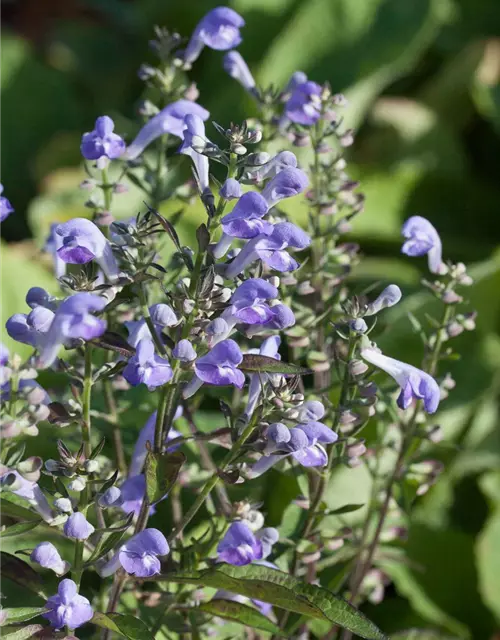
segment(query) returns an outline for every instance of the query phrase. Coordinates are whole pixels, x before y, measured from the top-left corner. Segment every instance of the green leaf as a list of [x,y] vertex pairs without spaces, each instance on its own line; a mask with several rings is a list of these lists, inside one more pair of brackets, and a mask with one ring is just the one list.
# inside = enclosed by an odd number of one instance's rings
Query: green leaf
[[2,627],[2,639],[7,638],[10,640],[25,640],[32,637],[36,634],[45,628],[40,624],[32,624],[24,627],[12,626],[8,626]]
[[289,363],[283,362],[270,357],[256,354],[245,354],[239,368],[244,371],[253,372],[276,373],[296,375],[305,375],[313,373],[309,368],[303,367]]
[[43,521],[39,520],[40,521],[32,521],[17,523],[12,525],[8,527],[4,530],[0,532],[0,538],[4,538],[21,534],[25,533],[33,529],[39,525]]
[[500,619],[500,604],[499,599],[500,587],[500,511],[498,509],[488,521],[480,536],[476,549],[477,563],[479,578],[479,590],[482,595],[484,601],[495,615]]
[[[46,607],[16,607],[14,608],[6,608],[2,609],[2,613],[5,617],[4,622],[0,624],[1,627],[5,624],[18,623],[26,621],[31,619],[37,616],[46,611]],[[3,630],[2,633],[3,636]]]
[[364,507],[364,503],[359,504],[347,504],[337,508],[330,510],[329,509],[325,510],[325,515],[331,516],[336,515],[340,515],[353,512],[358,510]]
[[149,630],[144,622],[137,618],[129,614],[125,614],[111,613],[107,614],[96,612],[90,622],[102,628],[108,629],[123,636],[132,640],[154,640],[154,637]]
[[0,502],[0,507],[2,515],[8,516],[14,518],[33,520],[38,522],[40,516],[35,512],[30,510],[12,501],[6,497],[5,493],[3,493]]
[[252,607],[235,601],[222,599],[213,599],[200,605],[199,609],[207,613],[229,620],[237,622],[243,625],[278,635],[283,635],[284,633],[281,629],[268,618]]
[[117,531],[111,529],[104,532],[98,544],[86,562],[86,566],[91,564],[115,548],[125,535],[129,526],[132,522],[134,515],[132,512],[125,521],[123,526],[120,526]]
[[146,459],[145,470],[147,492],[147,496],[150,503],[154,503],[159,501],[166,496],[177,479],[180,469],[186,460],[186,456],[180,451],[164,454],[156,454],[150,451]]
[[0,554],[0,566],[1,574],[4,579],[8,579],[46,598],[42,585],[42,578],[28,564],[17,557],[2,551]]
[[248,597],[266,602],[286,610],[329,621],[334,624],[345,628],[368,640],[382,640],[387,637],[368,619],[342,598],[323,588],[311,584],[307,584],[286,573],[263,566],[251,565],[240,567],[229,565],[222,565],[204,571],[180,574],[169,574],[159,578],[167,581],[190,584],[200,584],[218,589],[222,589]]

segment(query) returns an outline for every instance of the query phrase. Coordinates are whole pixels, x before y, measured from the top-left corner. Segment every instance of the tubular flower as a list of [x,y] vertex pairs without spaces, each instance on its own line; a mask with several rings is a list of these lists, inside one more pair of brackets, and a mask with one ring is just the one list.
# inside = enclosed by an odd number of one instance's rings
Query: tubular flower
[[245,90],[252,93],[255,91],[256,83],[248,66],[239,52],[235,51],[231,51],[224,55],[223,64],[224,70],[233,78],[241,84]]
[[233,385],[238,388],[242,388],[245,380],[244,374],[237,367],[242,361],[243,357],[239,347],[235,341],[231,339],[227,339],[218,343],[205,355],[197,359],[194,366],[195,372],[195,376],[185,389],[183,394],[185,398],[190,397],[205,383],[217,386]]
[[14,208],[12,206],[9,200],[5,197],[1,195],[3,192],[4,188],[2,184],[0,184],[0,222],[3,222],[8,216],[14,212]]
[[56,229],[59,225],[57,222],[51,225],[49,234],[45,241],[45,244],[43,250],[51,255],[53,260],[54,270],[56,278],[62,277],[66,272],[66,262],[59,256],[58,251],[63,246],[63,238],[56,233]]
[[243,192],[240,183],[236,179],[232,178],[227,178],[221,187],[219,191],[219,195],[226,200],[230,200],[237,199],[241,197]]
[[30,556],[30,560],[45,568],[53,570],[58,576],[60,576],[67,572],[69,568],[69,564],[63,560],[55,546],[49,542],[41,542],[35,547]]
[[312,81],[306,81],[302,82],[294,82],[288,87],[291,94],[285,105],[285,116],[292,122],[306,126],[314,125],[318,120],[321,114],[320,107],[321,109],[320,95],[322,90],[320,85]]
[[371,347],[362,349],[360,353],[363,359],[384,371],[394,379],[402,389],[397,401],[398,406],[402,409],[406,409],[411,406],[413,400],[423,399],[424,403],[424,408],[427,413],[433,413],[437,410],[440,399],[440,391],[439,386],[432,376],[417,368],[410,365],[384,355],[376,348]]
[[263,546],[261,541],[256,537],[248,526],[243,522],[233,522],[217,547],[218,559],[222,562],[238,566],[242,566],[250,563],[255,560],[259,560],[263,558]]
[[49,309],[40,306],[35,308],[28,314],[15,314],[8,319],[6,323],[6,329],[9,336],[13,339],[19,342],[30,345],[36,348],[42,345],[54,319],[55,313]]
[[51,510],[48,502],[44,494],[36,482],[25,479],[18,471],[8,469],[2,465],[0,468],[0,485],[10,491],[15,495],[26,500],[30,503],[46,522],[51,522],[53,518],[53,514]]
[[163,534],[158,530],[154,528],[148,528],[129,539],[125,544],[120,547],[111,560],[101,566],[98,570],[102,578],[113,574],[121,567],[129,574],[134,575],[138,577],[147,578],[160,573],[161,567],[159,556],[166,556],[170,551],[168,543]]
[[79,512],[76,512],[70,515],[64,526],[64,533],[67,537],[78,540],[85,540],[89,538],[96,529],[88,522],[83,513]]
[[253,167],[246,170],[250,178],[259,183],[266,179],[275,177],[278,174],[285,169],[296,168],[297,166],[297,159],[294,153],[287,151],[282,151],[262,164]]
[[397,304],[400,300],[402,296],[402,293],[400,289],[397,285],[390,285],[384,289],[375,300],[368,305],[364,313],[365,316],[371,316],[376,314],[383,309],[391,307]]
[[110,281],[116,280],[119,274],[119,269],[110,244],[104,235],[94,223],[84,218],[75,218],[56,227],[55,233],[62,238],[62,244],[57,250],[57,255],[65,262],[71,264],[84,264],[95,260]]
[[266,186],[262,192],[262,196],[267,202],[269,208],[274,207],[277,203],[286,198],[292,197],[297,195],[306,189],[309,184],[309,180],[306,174],[301,170],[297,168],[285,168],[275,175]]
[[203,119],[199,116],[194,114],[187,114],[184,120],[186,127],[183,132],[183,141],[179,149],[180,153],[190,156],[193,162],[194,167],[200,191],[202,193],[209,189],[209,158],[198,151],[194,148],[203,149],[206,143],[205,128]]
[[237,47],[241,42],[240,28],[244,26],[245,22],[243,18],[233,10],[227,7],[217,7],[208,12],[197,25],[185,50],[183,56],[184,63],[192,64],[199,56],[204,46],[217,50],[228,50]]
[[142,338],[137,345],[136,354],[130,358],[128,363],[123,372],[123,376],[133,387],[143,383],[147,386],[150,391],[169,382],[172,377],[173,373],[169,362],[155,354],[155,350],[154,343],[147,338]]
[[420,216],[412,216],[404,223],[401,231],[406,240],[403,245],[401,251],[405,254],[412,257],[427,255],[429,270],[433,273],[438,274],[442,274],[446,273],[446,267],[442,261],[442,245],[440,237],[437,231],[431,223],[426,219]]
[[114,122],[109,116],[102,116],[96,119],[94,130],[83,134],[81,145],[81,152],[84,158],[88,160],[97,160],[103,156],[111,159],[115,159],[121,156],[125,150],[125,142],[120,136],[114,133]]
[[56,630],[66,627],[69,629],[75,629],[90,621],[93,616],[93,610],[88,599],[78,594],[78,589],[76,583],[70,579],[64,579],[59,584],[57,594],[48,598],[46,605],[47,612],[42,614]]
[[[160,336],[163,328],[175,326],[180,323],[173,309],[168,304],[158,303],[149,307],[149,312],[156,331]],[[132,346],[136,348],[141,339],[153,340],[152,336],[148,326],[145,320],[142,319],[138,321],[128,321],[124,323],[129,333],[127,341]]]

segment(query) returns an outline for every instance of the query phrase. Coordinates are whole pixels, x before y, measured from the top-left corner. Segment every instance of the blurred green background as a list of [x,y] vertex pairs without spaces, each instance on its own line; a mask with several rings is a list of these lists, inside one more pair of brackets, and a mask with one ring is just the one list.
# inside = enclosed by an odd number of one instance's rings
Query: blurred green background
[[[406,301],[388,315],[380,342],[390,354],[418,364],[418,343],[409,338],[408,309],[424,320],[433,303],[417,289],[424,265],[399,256],[401,221],[416,213],[430,218],[442,234],[446,258],[468,262],[477,283],[468,293],[472,307],[479,311],[477,332],[457,339],[462,359],[449,365],[458,385],[439,417],[449,443],[430,453],[446,462],[447,470],[435,488],[419,502],[407,545],[409,563],[385,563],[394,582],[384,603],[366,611],[386,631],[414,628],[436,628],[439,637],[491,639],[500,635],[500,436],[498,415],[500,369],[500,5],[498,0],[234,0],[231,4],[247,21],[240,49],[261,84],[283,85],[294,70],[301,69],[317,82],[329,81],[335,91],[345,91],[351,103],[345,118],[359,133],[350,154],[351,174],[360,180],[367,199],[366,210],[357,220],[352,238],[361,243],[366,258],[354,278],[354,286],[368,278],[397,282],[404,289]],[[85,194],[76,188],[83,176],[79,147],[81,132],[90,130],[97,115],[110,114],[130,140],[137,129],[133,116],[143,90],[135,72],[141,63],[152,61],[148,46],[154,24],[164,25],[187,36],[204,13],[218,3],[206,0],[19,0],[2,4],[2,183],[16,211],[2,226],[2,285],[2,319],[24,308],[25,291],[34,284],[54,288],[53,280],[38,251],[50,223],[84,213]],[[256,114],[251,100],[221,69],[221,53],[205,50],[191,73],[200,90],[199,101],[211,111],[213,119],[223,124]],[[361,469],[336,478],[337,486],[328,499],[333,505],[363,501],[369,484]],[[290,498],[298,489],[288,476],[272,477],[274,491],[261,490],[270,518],[279,524],[284,505],[277,504],[276,482],[284,482]],[[141,196],[133,191],[116,199],[118,215],[133,216],[141,206]],[[186,211],[184,234],[193,228],[200,209]],[[130,445],[146,413],[130,427],[126,438]]]

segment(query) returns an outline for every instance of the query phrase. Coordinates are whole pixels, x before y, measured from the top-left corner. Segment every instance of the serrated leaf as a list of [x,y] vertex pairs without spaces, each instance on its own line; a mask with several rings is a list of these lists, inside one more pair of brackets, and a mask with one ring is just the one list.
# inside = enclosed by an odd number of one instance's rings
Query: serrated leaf
[[0,532],[0,538],[5,538],[22,534],[27,532],[33,529],[39,525],[43,521],[39,520],[34,520],[32,521],[16,523],[8,527],[4,530]]
[[181,452],[177,451],[172,453],[162,454],[148,453],[145,466],[146,488],[147,496],[150,503],[154,503],[159,501],[168,493],[175,482],[182,466],[186,460],[186,456]]
[[47,597],[43,589],[41,577],[24,561],[17,557],[2,551],[0,554],[0,566],[1,574],[3,579],[8,579],[33,592],[44,597]]
[[324,588],[305,583],[284,572],[259,565],[249,565],[241,567],[224,564],[204,571],[160,576],[159,580],[190,584],[202,585],[225,590],[271,604],[286,610],[325,620],[349,630],[368,640],[385,640],[386,636],[369,620],[345,600]]
[[[0,623],[0,627],[6,624],[20,623],[31,619],[46,611],[46,607],[16,607],[14,608],[6,608],[2,609],[2,616],[5,616],[3,623]],[[2,634],[3,636],[3,629]]]
[[280,361],[270,357],[256,354],[245,354],[241,363],[238,368],[244,371],[252,372],[277,373],[295,375],[307,375],[312,373],[311,369],[303,367],[293,364]]
[[102,628],[108,629],[123,636],[132,640],[155,640],[153,636],[144,622],[137,618],[129,614],[109,613],[107,614],[96,612],[90,622]]
[[33,624],[22,627],[14,626],[8,626],[2,627],[2,639],[8,638],[8,640],[27,640],[28,638],[32,638],[36,634],[45,628],[40,624]]
[[267,617],[252,607],[242,603],[230,600],[220,599],[213,599],[208,602],[200,604],[199,609],[207,613],[229,620],[237,622],[243,625],[278,635],[284,635],[283,631]]

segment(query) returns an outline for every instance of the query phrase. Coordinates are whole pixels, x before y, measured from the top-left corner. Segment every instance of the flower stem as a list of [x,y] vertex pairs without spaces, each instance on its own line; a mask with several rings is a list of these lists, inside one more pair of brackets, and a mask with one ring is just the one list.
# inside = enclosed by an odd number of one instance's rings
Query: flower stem
[[160,337],[152,320],[149,310],[146,293],[142,284],[138,288],[138,295],[144,319],[149,329],[156,347],[160,354],[161,354],[164,358],[167,354],[165,347]]

